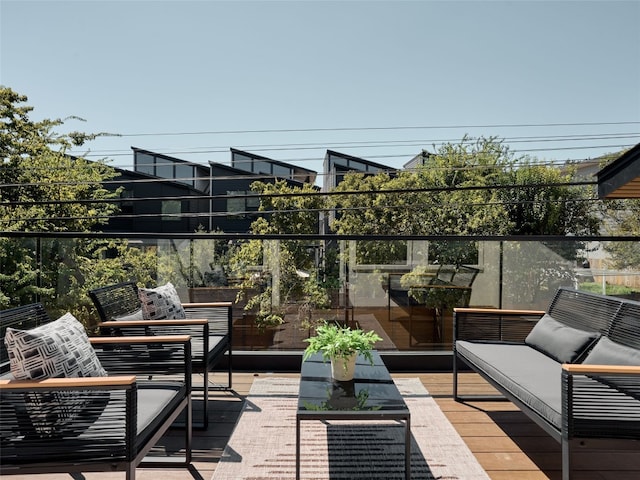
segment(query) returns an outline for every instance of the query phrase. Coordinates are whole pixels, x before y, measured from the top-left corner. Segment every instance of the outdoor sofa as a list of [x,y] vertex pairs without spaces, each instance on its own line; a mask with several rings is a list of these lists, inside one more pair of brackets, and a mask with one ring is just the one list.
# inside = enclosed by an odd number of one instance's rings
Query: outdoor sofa
[[464,308],[454,309],[454,337],[453,394],[456,401],[490,399],[496,396],[483,397],[460,394],[458,387],[458,368],[465,364],[478,373],[561,444],[563,480],[571,479],[570,447],[574,440],[595,439],[625,439],[640,440],[640,302],[564,288],[559,288],[546,311],[536,311]]
[[[187,335],[191,336],[192,354],[192,364],[194,372],[203,374],[204,409],[202,423],[198,422],[195,427],[207,429],[208,425],[208,406],[209,374],[217,363],[226,356],[228,379],[227,384],[216,389],[232,389],[232,302],[181,303],[178,298],[174,299],[177,308],[184,310],[184,319],[167,318],[155,319],[143,319],[143,307],[137,285],[133,282],[121,282],[89,291],[89,295],[95,306],[102,322],[98,326],[103,335],[111,336],[164,335]],[[154,291],[161,291],[162,287]],[[144,289],[150,291],[154,289]]]
[[[41,303],[0,311],[0,323],[3,340],[8,326],[15,330],[10,335],[19,335],[19,341],[13,343],[12,348],[19,344],[23,351],[13,357],[27,359],[19,369],[33,368],[33,351],[37,349],[41,360],[50,354],[58,356],[48,364],[87,364],[88,360],[77,355],[82,350],[73,350],[73,355],[64,352],[81,343],[76,339],[71,347],[66,341],[74,325],[82,331],[83,347],[94,352],[107,376],[63,377],[17,380],[10,371],[4,371],[0,380],[0,475],[70,473],[101,471],[125,471],[127,480],[134,480],[137,465],[187,466],[191,463],[192,421],[191,396],[191,361],[190,340],[188,336],[153,337],[87,338],[82,326],[70,313],[52,322]],[[179,416],[184,417],[184,456],[146,456]],[[2,359],[9,357],[2,341]],[[45,350],[37,345],[49,345]],[[164,352],[172,350],[170,358]]]

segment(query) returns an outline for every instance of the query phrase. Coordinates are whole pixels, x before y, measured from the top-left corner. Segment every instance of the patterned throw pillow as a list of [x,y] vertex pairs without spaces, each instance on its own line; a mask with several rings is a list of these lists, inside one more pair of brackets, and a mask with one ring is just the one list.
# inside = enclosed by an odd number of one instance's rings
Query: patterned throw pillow
[[88,338],[83,326],[71,313],[67,313],[57,320],[31,330],[22,330],[7,328],[4,341],[6,346],[10,362],[11,372],[15,378],[21,380],[66,377],[83,377],[106,376],[107,372],[103,368]]
[[152,289],[139,288],[139,296],[142,307],[142,311],[144,319],[151,319],[155,320],[164,319],[185,319],[186,315],[181,303],[179,296],[173,284],[170,282],[162,286]]
[[[18,380],[23,380],[68,377],[90,377],[107,375],[90,343],[83,326],[68,312],[57,320],[30,330],[22,330],[7,328],[4,340],[10,361],[11,374]],[[84,430],[97,418],[108,401],[109,393],[101,391],[93,392],[56,391],[52,392],[33,392],[25,393],[21,402],[16,400],[12,405],[19,419],[20,428],[24,436],[33,435],[46,438],[55,438]]]

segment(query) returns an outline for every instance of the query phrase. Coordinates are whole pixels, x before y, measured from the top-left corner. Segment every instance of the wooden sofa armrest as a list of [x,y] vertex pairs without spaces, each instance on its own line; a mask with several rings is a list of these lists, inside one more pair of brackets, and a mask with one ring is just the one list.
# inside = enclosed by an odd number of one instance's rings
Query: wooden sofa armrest
[[102,345],[109,344],[113,345],[122,344],[151,344],[155,343],[170,344],[174,343],[181,344],[190,341],[190,335],[167,335],[165,336],[144,336],[122,337],[92,337],[89,339],[92,344],[97,345]]
[[640,366],[614,365],[577,364],[563,364],[562,368],[569,373],[579,375],[605,375],[609,374],[616,375],[640,375]]
[[539,310],[509,309],[487,308],[455,307],[453,312],[466,313],[478,313],[483,314],[506,315],[537,315],[542,316],[547,312]]
[[68,389],[77,388],[108,387],[116,387],[132,385],[137,381],[135,375],[121,375],[119,376],[95,377],[63,378],[52,378],[37,380],[24,380],[6,379],[0,380],[0,389],[5,390],[22,390],[27,389],[31,390],[44,389],[50,390],[60,388]]

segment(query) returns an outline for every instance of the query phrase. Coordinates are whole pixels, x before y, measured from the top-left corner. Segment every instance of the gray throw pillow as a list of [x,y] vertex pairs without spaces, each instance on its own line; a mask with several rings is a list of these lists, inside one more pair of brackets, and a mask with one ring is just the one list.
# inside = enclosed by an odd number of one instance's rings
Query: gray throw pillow
[[603,336],[584,360],[583,364],[602,365],[615,365],[640,366],[640,351],[636,349],[622,345],[611,340]]
[[561,363],[573,363],[594,341],[600,337],[600,334],[596,332],[589,332],[574,328],[561,323],[554,319],[546,313],[537,323],[525,340],[525,344],[530,346]]

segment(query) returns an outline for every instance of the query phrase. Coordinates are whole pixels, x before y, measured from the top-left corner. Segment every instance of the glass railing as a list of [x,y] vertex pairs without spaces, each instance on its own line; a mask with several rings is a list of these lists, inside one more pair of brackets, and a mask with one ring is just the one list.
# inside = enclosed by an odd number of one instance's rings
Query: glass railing
[[310,236],[306,237],[214,235],[139,235],[126,238],[99,234],[83,236],[0,236],[0,309],[41,300],[53,316],[70,310],[91,329],[97,322],[95,311],[87,293],[90,289],[130,279],[150,287],[172,281],[184,302],[233,301],[234,343],[235,350],[297,351],[305,348],[305,341],[319,322],[333,321],[375,331],[384,339],[376,347],[382,351],[450,351],[452,342],[452,309],[457,306],[468,306],[544,310],[558,287],[585,289],[601,293],[640,298],[640,264],[632,264],[640,249],[640,238],[572,238],[366,237]]

